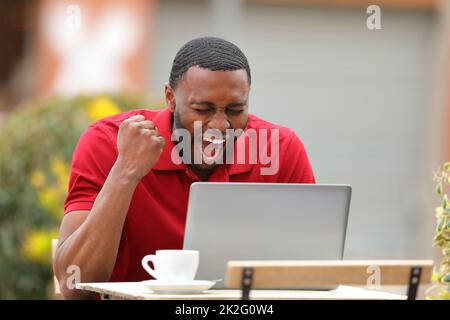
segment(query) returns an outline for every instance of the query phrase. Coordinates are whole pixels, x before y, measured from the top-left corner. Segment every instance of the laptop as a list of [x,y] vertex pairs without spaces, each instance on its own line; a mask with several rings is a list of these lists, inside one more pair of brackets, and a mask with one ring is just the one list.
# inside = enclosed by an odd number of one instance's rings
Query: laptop
[[[343,256],[351,194],[351,187],[347,185],[255,183],[220,183],[198,182],[191,185],[190,190],[183,249],[199,250],[200,261],[196,279],[205,280],[224,279],[227,262],[231,260],[341,260]],[[224,281],[216,283],[215,288],[224,288]],[[312,289],[334,289],[317,287]]]

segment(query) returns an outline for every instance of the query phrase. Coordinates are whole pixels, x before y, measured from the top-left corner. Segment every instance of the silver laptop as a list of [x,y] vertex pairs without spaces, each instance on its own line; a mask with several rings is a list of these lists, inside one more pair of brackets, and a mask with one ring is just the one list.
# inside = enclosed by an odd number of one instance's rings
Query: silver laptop
[[[347,185],[293,184],[255,183],[214,183],[200,182],[191,184],[183,249],[200,250],[200,262],[196,279],[204,280],[223,279],[228,260],[339,260],[343,258],[344,246],[351,195],[351,187]],[[215,288],[220,288],[224,286],[223,281],[217,283]]]

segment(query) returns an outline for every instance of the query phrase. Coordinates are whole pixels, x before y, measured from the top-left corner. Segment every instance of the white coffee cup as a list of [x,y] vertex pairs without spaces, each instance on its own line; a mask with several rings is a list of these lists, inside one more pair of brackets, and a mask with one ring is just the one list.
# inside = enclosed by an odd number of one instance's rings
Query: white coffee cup
[[[199,264],[199,252],[195,250],[157,250],[154,255],[148,255],[144,256],[141,262],[144,269],[152,276],[158,280],[173,282],[186,282],[194,280]],[[153,269],[149,266],[149,262],[153,263]]]

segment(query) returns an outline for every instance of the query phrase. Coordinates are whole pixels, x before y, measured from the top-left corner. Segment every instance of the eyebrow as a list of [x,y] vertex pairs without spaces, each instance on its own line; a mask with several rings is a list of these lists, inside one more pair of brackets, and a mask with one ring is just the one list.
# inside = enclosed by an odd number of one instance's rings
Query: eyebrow
[[246,102],[235,102],[228,104],[227,107],[242,107],[246,105]]
[[[195,102],[191,102],[190,105],[200,105],[210,107],[215,107],[215,104],[209,101],[198,101],[200,102],[193,101]],[[225,106],[228,107],[232,107],[230,108],[237,107],[241,107],[246,105],[246,102],[232,102]]]

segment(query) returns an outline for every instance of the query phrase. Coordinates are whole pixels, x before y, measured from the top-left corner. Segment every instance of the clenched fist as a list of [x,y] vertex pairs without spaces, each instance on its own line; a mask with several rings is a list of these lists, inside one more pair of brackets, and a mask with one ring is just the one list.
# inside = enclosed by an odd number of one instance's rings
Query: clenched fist
[[165,145],[165,139],[159,133],[152,121],[146,120],[143,115],[135,115],[123,121],[120,126],[117,139],[118,155],[117,161],[120,165],[121,169],[124,170],[127,176],[133,179],[138,180],[145,176],[158,161]]

